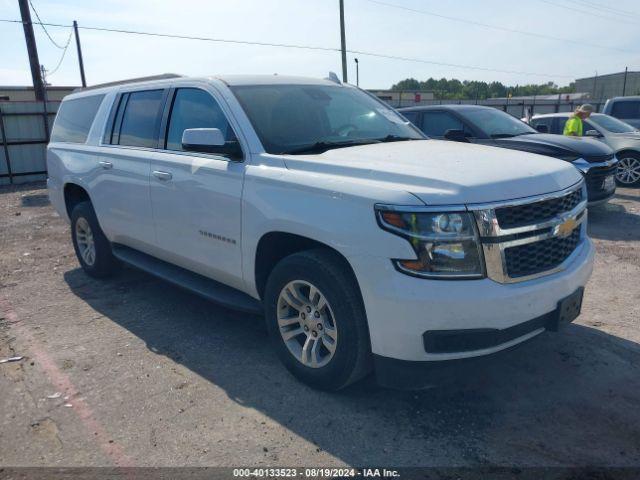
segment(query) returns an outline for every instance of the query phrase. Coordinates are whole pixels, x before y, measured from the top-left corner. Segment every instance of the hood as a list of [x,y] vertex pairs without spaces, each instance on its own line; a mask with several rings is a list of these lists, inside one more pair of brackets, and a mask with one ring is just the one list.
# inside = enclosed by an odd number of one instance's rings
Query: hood
[[609,135],[610,137],[628,140],[636,140],[636,141],[640,140],[640,131],[634,131],[636,132],[622,133],[610,133]]
[[433,140],[417,140],[358,146],[330,150],[318,155],[283,155],[286,165],[289,169],[333,176],[330,183],[332,188],[339,189],[340,182],[355,182],[360,184],[410,192],[429,205],[481,203],[514,199],[557,191],[577,183],[582,177],[575,167],[557,159],[521,152],[479,145]]
[[640,129],[640,119],[619,119],[621,120],[636,128]]
[[587,158],[590,157],[600,157],[613,154],[613,150],[605,144],[597,140],[591,138],[577,137],[571,137],[560,135],[539,133],[495,140],[496,144],[504,148],[510,148],[553,157],[573,160],[577,157]]

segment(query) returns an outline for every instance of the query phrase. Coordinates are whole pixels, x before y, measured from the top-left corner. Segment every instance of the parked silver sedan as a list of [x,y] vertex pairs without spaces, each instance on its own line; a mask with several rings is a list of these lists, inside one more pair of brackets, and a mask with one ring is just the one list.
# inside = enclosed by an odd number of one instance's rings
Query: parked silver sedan
[[[601,140],[612,148],[619,160],[616,178],[619,185],[626,186],[640,186],[640,131],[628,124],[611,116],[603,114],[592,114],[588,119],[583,121],[583,136],[591,137]],[[535,115],[529,123],[540,132],[556,134],[562,134],[567,120],[572,113],[568,112],[539,115]]]

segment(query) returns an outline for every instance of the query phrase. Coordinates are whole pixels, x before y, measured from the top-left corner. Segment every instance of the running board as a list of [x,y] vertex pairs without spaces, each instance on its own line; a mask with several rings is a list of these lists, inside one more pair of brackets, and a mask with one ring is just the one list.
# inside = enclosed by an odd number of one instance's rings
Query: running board
[[263,314],[263,309],[260,301],[238,290],[206,277],[161,260],[134,249],[121,245],[114,244],[112,249],[114,256],[125,263],[175,285],[190,291],[213,302],[228,308],[243,311],[254,314]]

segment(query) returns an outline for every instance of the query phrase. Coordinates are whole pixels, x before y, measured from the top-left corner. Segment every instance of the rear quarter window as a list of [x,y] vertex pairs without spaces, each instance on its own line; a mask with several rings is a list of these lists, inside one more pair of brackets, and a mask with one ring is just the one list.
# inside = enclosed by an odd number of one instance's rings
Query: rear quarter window
[[58,110],[51,135],[51,142],[80,143],[85,143],[97,112],[103,100],[105,95],[96,95],[63,101]]

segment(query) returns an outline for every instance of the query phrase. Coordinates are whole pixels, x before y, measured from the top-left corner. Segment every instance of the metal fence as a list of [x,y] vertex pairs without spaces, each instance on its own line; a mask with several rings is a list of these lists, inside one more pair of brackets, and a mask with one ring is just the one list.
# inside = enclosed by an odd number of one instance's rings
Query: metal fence
[[20,183],[46,179],[46,144],[48,143],[52,124],[60,102],[34,102],[0,102],[0,185]]

